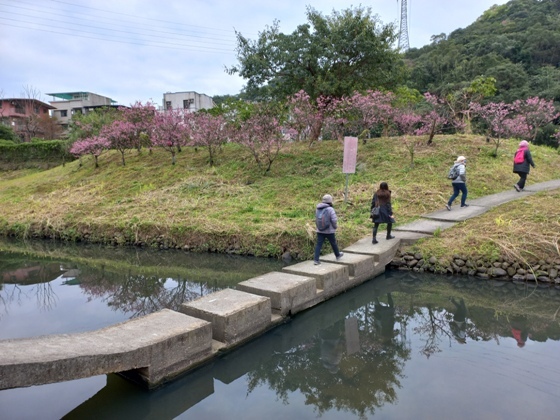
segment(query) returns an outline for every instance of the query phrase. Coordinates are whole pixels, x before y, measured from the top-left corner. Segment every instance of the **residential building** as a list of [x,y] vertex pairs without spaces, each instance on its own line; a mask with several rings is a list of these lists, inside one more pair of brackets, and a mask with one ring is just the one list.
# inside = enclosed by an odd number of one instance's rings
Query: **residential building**
[[[65,92],[61,93],[47,93],[47,95],[53,97],[53,101],[48,101],[57,109],[52,112],[53,116],[57,118],[58,122],[65,127],[67,127],[74,114],[79,113],[85,114],[97,108],[108,107],[117,107],[117,102],[108,97],[89,92]],[[62,99],[60,100],[54,100],[54,98]]]
[[173,93],[169,92],[165,93],[163,97],[163,110],[176,109],[182,109],[191,112],[195,112],[200,110],[213,108],[215,105],[212,98],[204,94],[200,94],[191,90],[190,92],[177,92]]
[[2,98],[0,101],[0,122],[5,125],[9,126],[13,129],[15,133],[19,135],[23,141],[28,141],[33,137],[40,137],[43,135],[42,130],[42,126],[40,122],[42,118],[49,118],[49,111],[56,108],[37,99],[15,98]]

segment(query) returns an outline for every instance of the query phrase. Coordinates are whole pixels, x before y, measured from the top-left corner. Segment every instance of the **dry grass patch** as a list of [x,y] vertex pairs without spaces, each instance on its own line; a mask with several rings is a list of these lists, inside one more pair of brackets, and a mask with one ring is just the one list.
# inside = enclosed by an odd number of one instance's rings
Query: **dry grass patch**
[[[177,164],[172,166],[169,154],[161,150],[126,153],[126,165],[122,166],[119,153],[106,153],[99,158],[100,168],[94,168],[92,159],[84,158],[82,167],[77,161],[40,173],[25,173],[22,177],[6,176],[0,178],[0,232],[19,235],[33,234],[34,226],[40,226],[41,233],[56,231],[57,237],[78,238],[86,232],[90,240],[126,243],[137,241],[150,244],[167,241],[178,246],[197,244],[195,248],[244,253],[279,256],[285,249],[302,258],[308,258],[312,253],[314,207],[325,193],[332,193],[340,220],[339,243],[344,247],[370,234],[369,208],[373,191],[385,180],[393,191],[393,203],[398,223],[403,224],[418,218],[422,214],[442,209],[452,191],[446,176],[449,167],[459,154],[467,156],[469,197],[474,198],[510,189],[516,177],[511,171],[511,161],[518,142],[514,140],[505,141],[497,158],[490,156],[494,146],[479,136],[437,136],[430,147],[422,140],[416,145],[414,166],[410,165],[409,153],[400,138],[374,139],[359,144],[356,173],[348,177],[348,202],[344,201],[346,177],[342,172],[343,148],[337,141],[322,141],[309,148],[307,144],[292,143],[280,154],[267,175],[259,170],[248,153],[237,145],[226,144],[215,167],[208,166],[206,151],[186,147],[177,157]],[[469,222],[434,238],[436,244],[456,230],[465,229],[459,245],[445,244],[441,250],[460,248],[465,244],[481,253],[500,253],[525,244],[510,237],[502,237],[499,229]],[[529,175],[529,184],[560,178],[559,156],[555,149],[533,146],[532,151],[538,168]],[[537,200],[533,207],[541,207]],[[503,220],[514,219],[504,215]]]
[[532,263],[553,258],[560,258],[560,214],[557,209],[560,201],[560,190],[550,192],[544,192],[522,198],[500,206],[476,218],[468,220],[450,229],[444,231],[436,237],[421,241],[408,248],[419,251],[425,256],[448,257],[454,254],[458,254],[473,259],[483,258],[490,259],[496,259],[502,257],[508,260],[528,263]]

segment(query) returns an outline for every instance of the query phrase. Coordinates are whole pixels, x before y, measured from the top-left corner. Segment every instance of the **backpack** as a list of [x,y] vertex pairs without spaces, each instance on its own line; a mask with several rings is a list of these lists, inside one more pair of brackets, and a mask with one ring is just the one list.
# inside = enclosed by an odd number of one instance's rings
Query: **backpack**
[[459,175],[459,169],[458,165],[453,165],[450,169],[447,176],[448,179],[456,179]]
[[319,231],[323,231],[329,228],[331,223],[330,213],[327,211],[329,207],[326,207],[316,211],[316,226]]
[[516,164],[520,164],[524,162],[525,158],[525,150],[527,149],[518,149],[516,153],[514,159],[514,163]]

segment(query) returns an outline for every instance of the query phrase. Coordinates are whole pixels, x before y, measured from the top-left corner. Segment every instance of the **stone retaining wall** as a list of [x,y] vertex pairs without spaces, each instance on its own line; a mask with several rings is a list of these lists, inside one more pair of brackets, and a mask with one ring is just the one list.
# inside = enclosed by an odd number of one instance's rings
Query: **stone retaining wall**
[[560,287],[560,258],[554,258],[526,263],[511,261],[501,258],[495,261],[487,261],[480,259],[473,260],[461,255],[453,255],[450,259],[433,257],[425,258],[420,253],[408,252],[399,249],[389,267],[394,269],[405,270],[410,270],[418,272],[430,272],[438,274],[466,275],[484,279],[495,279],[507,281],[536,282],[544,283]]

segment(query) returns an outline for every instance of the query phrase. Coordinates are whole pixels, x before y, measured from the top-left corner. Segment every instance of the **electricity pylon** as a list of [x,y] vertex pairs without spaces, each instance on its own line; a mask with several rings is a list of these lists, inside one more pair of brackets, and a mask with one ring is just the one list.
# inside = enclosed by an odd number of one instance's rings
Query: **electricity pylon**
[[408,22],[407,15],[407,0],[401,0],[401,15],[400,22],[399,39],[398,44],[399,50],[404,51],[409,50]]

